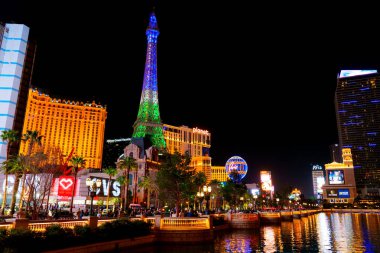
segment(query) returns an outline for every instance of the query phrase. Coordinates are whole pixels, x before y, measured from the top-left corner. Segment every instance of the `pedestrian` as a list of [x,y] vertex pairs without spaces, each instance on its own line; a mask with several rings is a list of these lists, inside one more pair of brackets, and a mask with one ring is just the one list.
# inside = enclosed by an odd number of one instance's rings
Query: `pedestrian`
[[81,219],[81,212],[80,207],[77,212],[76,211],[77,219]]

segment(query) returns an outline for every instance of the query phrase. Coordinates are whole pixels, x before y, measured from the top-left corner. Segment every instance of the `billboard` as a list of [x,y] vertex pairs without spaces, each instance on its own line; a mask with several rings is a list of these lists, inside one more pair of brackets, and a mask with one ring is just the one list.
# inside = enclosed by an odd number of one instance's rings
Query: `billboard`
[[273,188],[271,178],[271,172],[269,171],[260,171],[261,187],[263,191],[273,191]]
[[338,193],[336,189],[327,189],[326,192],[327,193],[327,197],[331,198],[335,198],[338,197]]
[[[96,193],[97,196],[106,197],[108,194],[108,187],[110,187],[110,197],[119,197],[121,192],[120,185],[121,184],[117,181],[113,179],[110,180],[106,178],[103,178],[90,176],[91,180],[96,182],[98,179],[101,180],[101,185],[98,189]],[[130,179],[129,182],[132,182],[131,177],[133,175],[130,175]]]
[[329,170],[328,172],[328,176],[329,184],[336,184],[334,185],[344,184],[344,171],[342,170]]
[[317,193],[321,193],[322,194],[323,192],[322,187],[325,183],[325,178],[322,176],[320,176],[316,178],[317,182]]
[[58,196],[72,196],[74,185],[74,177],[72,176],[61,176],[59,177],[58,188]]
[[349,189],[338,189],[338,197],[341,198],[350,198],[350,196]]

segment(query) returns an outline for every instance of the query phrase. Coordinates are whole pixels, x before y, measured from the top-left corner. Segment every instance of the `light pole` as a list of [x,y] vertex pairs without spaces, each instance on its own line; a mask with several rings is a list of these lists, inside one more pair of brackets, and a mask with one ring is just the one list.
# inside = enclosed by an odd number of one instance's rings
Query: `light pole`
[[207,186],[205,185],[203,186],[203,190],[206,200],[206,210],[209,211],[209,204],[210,194],[212,190],[211,186]]
[[254,210],[256,210],[256,201],[258,197],[257,195],[253,195],[254,201]]
[[279,200],[281,199],[277,198],[276,199],[277,208],[279,208]]
[[100,188],[101,184],[101,180],[99,179],[96,180],[96,181],[90,178],[87,178],[86,181],[86,185],[88,188],[90,195],[91,199],[90,212],[90,216],[93,216],[93,200],[96,195],[97,190]]
[[199,200],[199,210],[201,213],[201,203],[200,199],[204,197],[204,193],[202,192],[197,192],[197,196]]

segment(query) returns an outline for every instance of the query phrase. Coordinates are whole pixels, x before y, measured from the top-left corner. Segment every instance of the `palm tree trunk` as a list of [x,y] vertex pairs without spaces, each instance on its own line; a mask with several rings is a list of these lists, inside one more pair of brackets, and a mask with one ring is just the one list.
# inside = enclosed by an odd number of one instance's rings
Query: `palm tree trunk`
[[138,204],[137,188],[138,181],[137,168],[134,173],[134,186],[133,201],[134,203]]
[[26,174],[24,170],[23,175],[22,187],[20,195],[19,207],[19,210],[21,210],[23,206],[23,202],[25,186],[26,178]]
[[149,188],[148,187],[148,191],[146,192],[148,192],[147,201],[147,209],[150,209],[150,196],[151,192]]
[[74,185],[73,187],[71,200],[70,207],[70,213],[72,213],[73,204],[75,192],[77,177],[77,168],[75,168],[74,179]]
[[1,210],[1,215],[4,215],[4,213],[5,209],[4,211],[6,204],[7,193],[8,183],[8,173],[5,173],[5,190],[4,190],[2,203]]
[[[15,177],[15,182],[13,188],[12,197],[10,207],[12,216],[14,214],[16,201],[16,196],[18,191],[20,180],[19,176],[16,172]],[[20,200],[21,202],[21,199]]]
[[126,189],[124,195],[125,193],[125,198],[124,202],[125,200],[124,210],[127,210],[128,206],[127,208],[128,203],[128,199],[129,183],[129,177],[130,167],[128,167],[126,175]]

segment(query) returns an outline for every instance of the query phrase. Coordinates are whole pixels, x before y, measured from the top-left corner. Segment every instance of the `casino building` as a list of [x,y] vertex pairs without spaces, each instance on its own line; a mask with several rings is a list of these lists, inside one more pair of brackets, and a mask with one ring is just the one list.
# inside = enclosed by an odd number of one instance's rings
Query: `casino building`
[[356,186],[354,172],[354,167],[350,148],[346,148],[342,150],[343,163],[333,162],[325,165],[326,177],[325,184],[326,185],[322,186],[323,192],[323,198],[329,203],[353,203],[355,198],[357,195],[356,190]]

